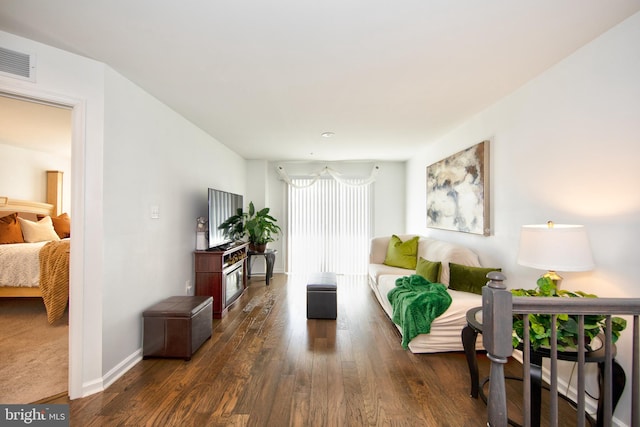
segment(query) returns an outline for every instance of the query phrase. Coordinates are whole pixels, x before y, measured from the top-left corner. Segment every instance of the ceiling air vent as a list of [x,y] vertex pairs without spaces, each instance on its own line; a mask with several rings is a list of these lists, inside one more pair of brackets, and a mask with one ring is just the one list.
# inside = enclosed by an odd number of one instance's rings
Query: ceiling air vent
[[36,56],[15,51],[0,47],[0,75],[27,80],[35,81],[35,57]]

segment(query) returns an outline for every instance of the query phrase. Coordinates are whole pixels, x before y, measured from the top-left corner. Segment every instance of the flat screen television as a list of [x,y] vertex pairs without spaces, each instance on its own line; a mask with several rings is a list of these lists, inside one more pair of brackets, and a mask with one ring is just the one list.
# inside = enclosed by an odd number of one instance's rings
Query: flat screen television
[[221,249],[225,249],[233,240],[225,236],[223,230],[218,229],[218,226],[231,216],[236,214],[238,209],[243,209],[243,196],[241,195],[215,189],[209,187],[208,192],[208,221],[209,227],[208,238],[208,246],[210,250]]

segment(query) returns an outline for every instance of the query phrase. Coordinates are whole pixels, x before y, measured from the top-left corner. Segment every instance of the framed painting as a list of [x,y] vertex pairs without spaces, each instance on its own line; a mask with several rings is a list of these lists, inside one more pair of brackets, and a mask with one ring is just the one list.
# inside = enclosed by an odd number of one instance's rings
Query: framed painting
[[469,148],[452,155],[427,167],[427,188],[426,192],[427,208],[427,227],[484,235],[490,235],[489,188],[489,141],[484,141]]

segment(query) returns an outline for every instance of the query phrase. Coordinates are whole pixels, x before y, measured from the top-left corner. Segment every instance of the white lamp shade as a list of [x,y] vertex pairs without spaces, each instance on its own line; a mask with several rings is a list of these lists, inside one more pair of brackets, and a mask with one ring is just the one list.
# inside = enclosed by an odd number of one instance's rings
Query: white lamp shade
[[556,224],[551,227],[545,225],[522,225],[518,258],[519,264],[537,269],[566,272],[591,270],[595,265],[593,259],[588,238],[585,227],[580,225],[568,225]]

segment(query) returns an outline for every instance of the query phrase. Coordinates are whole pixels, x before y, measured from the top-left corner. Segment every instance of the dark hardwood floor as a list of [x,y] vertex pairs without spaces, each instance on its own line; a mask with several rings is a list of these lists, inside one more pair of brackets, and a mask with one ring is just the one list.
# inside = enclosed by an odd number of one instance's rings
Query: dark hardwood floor
[[[376,301],[364,277],[356,279],[339,278],[337,320],[306,320],[306,288],[303,278],[275,274],[268,288],[259,278],[252,279],[246,293],[222,320],[214,320],[214,334],[198,351],[190,361],[163,359],[144,359],[105,391],[85,398],[69,401],[65,398],[53,399],[47,403],[70,403],[71,426],[289,426],[486,426],[486,407],[483,402],[469,397],[469,377],[464,353],[413,354],[401,348],[399,334]],[[488,360],[479,353],[480,376],[488,375]],[[515,362],[507,364],[507,374],[519,375],[520,366]]]

